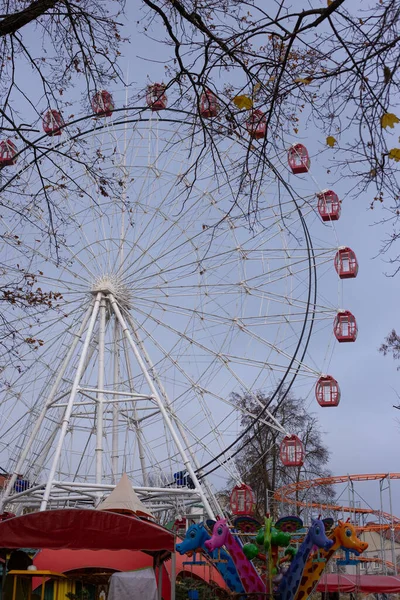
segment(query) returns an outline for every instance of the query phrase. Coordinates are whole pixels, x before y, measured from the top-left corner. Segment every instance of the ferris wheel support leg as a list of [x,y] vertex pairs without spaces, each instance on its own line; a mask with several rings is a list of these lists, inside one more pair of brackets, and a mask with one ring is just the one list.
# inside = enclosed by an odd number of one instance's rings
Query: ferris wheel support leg
[[[136,402],[133,400],[133,409],[135,421],[135,427],[138,445],[139,455],[143,479],[144,486],[148,486],[148,476],[146,468],[144,448],[143,439],[143,433],[141,428],[139,424],[139,420],[137,412]],[[128,377],[129,387],[131,392],[133,392],[132,383],[133,380],[131,366],[129,358],[126,336],[123,341],[125,359]]]
[[60,434],[50,470],[46,487],[40,507],[40,511],[46,510],[50,495],[53,486],[55,474],[59,460],[63,444],[67,431],[79,384],[84,369],[86,357],[93,332],[99,309],[100,302],[102,297],[102,293],[98,291],[94,304],[81,354],[76,372],[68,402],[64,415]]
[[102,481],[103,444],[103,429],[104,407],[104,393],[99,390],[104,390],[105,347],[106,310],[105,297],[101,298],[99,313],[99,336],[98,371],[98,386],[96,414],[96,446],[95,450],[96,466],[96,483],[101,485]]
[[[131,327],[137,343],[144,357],[146,363],[151,373],[157,384],[173,418],[177,428],[185,444],[187,450],[197,470],[199,471],[200,465],[194,453],[191,451],[190,444],[185,431],[180,421],[176,417],[169,401],[169,399],[165,389],[156,372],[144,345],[142,343],[137,333],[135,324],[132,318],[128,314],[127,319]],[[214,494],[213,493],[209,484],[206,478],[204,478],[204,485],[209,495],[209,497],[213,499],[214,508],[219,515],[223,515],[223,510]]]
[[[43,443],[42,448],[40,452],[38,452],[38,458],[35,462],[33,473],[33,480],[35,481],[41,472],[44,464],[52,447],[58,431],[56,428],[50,434],[47,440]],[[86,359],[83,371],[84,374],[88,366],[96,349],[98,344],[90,346]],[[85,327],[88,321],[90,317],[91,308],[85,325]]]
[[178,437],[167,410],[149,374],[147,367],[140,354],[114,297],[109,293],[109,298],[114,312],[121,326],[123,332],[126,337],[128,342],[131,347],[137,361],[158,406],[166,424],[170,432],[178,451],[182,458],[185,467],[188,472],[203,503],[205,510],[211,519],[216,519],[206,496],[194,471],[187,455]]
[[[117,485],[118,467],[118,434],[119,412],[118,403],[114,401],[113,405],[112,428],[112,454],[111,459],[112,465],[113,483]],[[114,390],[118,391],[119,385],[119,351],[118,347],[119,329],[118,321],[115,321],[114,332],[114,350],[113,373],[113,382]]]
[[74,338],[70,347],[62,363],[53,386],[38,418],[36,421],[26,445],[21,454],[6,488],[0,503],[0,512],[1,514],[13,488],[18,475],[22,470],[25,461],[33,443],[36,439],[44,419],[49,406],[53,401],[58,389],[58,387],[62,379],[89,320],[93,307],[92,303],[85,314],[78,332],[74,334]]

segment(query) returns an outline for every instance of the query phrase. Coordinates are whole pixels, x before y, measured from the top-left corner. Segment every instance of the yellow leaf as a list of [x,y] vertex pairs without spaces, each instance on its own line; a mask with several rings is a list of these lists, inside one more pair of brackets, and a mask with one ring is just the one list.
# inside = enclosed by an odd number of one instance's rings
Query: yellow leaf
[[244,109],[248,110],[252,108],[253,107],[253,103],[252,99],[245,95],[240,95],[233,98],[233,102],[236,106],[236,107],[240,109]]
[[255,94],[259,91],[261,87],[261,83],[259,82],[257,83],[256,83],[253,89],[253,94]]
[[389,158],[394,160],[398,162],[400,162],[400,148],[394,148],[390,150],[388,156]]
[[297,83],[301,83],[306,85],[311,83],[312,82],[312,78],[310,77],[306,78],[297,78],[294,80],[296,84]]
[[386,127],[394,128],[395,124],[400,122],[400,120],[395,114],[391,113],[385,113],[381,118],[381,124],[382,128],[388,128]]
[[327,0],[327,5],[330,6],[332,4],[333,0]]
[[332,148],[335,144],[338,141],[332,136],[328,136],[326,139],[326,144],[330,147]]

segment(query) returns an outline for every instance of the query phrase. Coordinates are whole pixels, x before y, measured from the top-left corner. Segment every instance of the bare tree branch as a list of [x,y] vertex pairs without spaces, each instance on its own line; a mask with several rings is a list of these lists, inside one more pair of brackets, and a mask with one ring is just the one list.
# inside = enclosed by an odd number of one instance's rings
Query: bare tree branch
[[57,4],[61,4],[60,0],[36,0],[24,9],[18,12],[4,16],[0,21],[0,36],[4,36],[13,34],[24,26],[40,17],[50,9],[55,7]]

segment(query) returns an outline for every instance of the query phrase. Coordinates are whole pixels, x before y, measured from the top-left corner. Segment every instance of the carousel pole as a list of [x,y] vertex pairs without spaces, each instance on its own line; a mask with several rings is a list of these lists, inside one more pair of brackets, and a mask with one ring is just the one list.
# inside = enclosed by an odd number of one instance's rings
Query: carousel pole
[[[174,550],[171,555],[171,600],[175,600],[176,592],[176,551]],[[175,537],[174,546],[175,548],[175,543],[176,539]]]

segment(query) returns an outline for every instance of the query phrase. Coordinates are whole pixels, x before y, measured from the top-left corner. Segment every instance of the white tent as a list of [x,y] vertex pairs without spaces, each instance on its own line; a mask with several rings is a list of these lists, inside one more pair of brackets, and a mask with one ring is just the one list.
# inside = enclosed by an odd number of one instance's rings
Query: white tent
[[154,570],[147,568],[138,571],[113,573],[110,579],[108,595],[108,600],[157,600],[157,587]]
[[139,499],[132,486],[126,473],[124,473],[121,479],[111,493],[101,504],[97,506],[97,510],[116,512],[126,514],[134,514],[138,516],[144,516],[149,518],[153,518],[152,514]]

